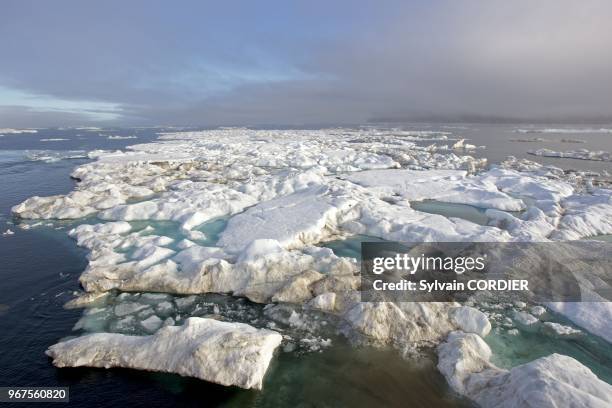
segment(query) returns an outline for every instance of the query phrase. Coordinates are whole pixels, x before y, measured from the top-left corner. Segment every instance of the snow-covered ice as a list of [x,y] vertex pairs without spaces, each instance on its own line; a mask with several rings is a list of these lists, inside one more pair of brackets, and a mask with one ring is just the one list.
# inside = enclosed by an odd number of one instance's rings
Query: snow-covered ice
[[[281,344],[282,336],[275,332],[263,329],[256,329],[246,324],[222,322],[216,320],[193,317],[188,319],[182,326],[166,326],[149,336],[130,336],[112,333],[97,333],[79,337],[55,344],[48,349],[47,353],[57,367],[121,367],[155,371],[170,372],[197,378],[227,386],[232,385],[248,389],[262,389],[263,379],[275,349]],[[158,324],[149,320],[145,320],[147,325]]]
[[561,337],[570,337],[578,335],[582,333],[581,331],[568,326],[553,322],[543,322],[543,328],[545,331]]
[[568,151],[556,151],[548,149],[539,149],[535,150],[530,150],[528,153],[538,156],[552,157],[567,158],[571,158],[584,160],[603,161],[612,161],[612,153],[605,151],[592,151],[587,149],[583,149]]
[[592,407],[609,407],[612,403],[612,386],[601,380],[589,369],[573,358],[558,354],[553,354],[507,370],[496,367],[490,361],[492,353],[490,348],[478,335],[459,332],[452,332],[444,343],[438,347],[438,367],[454,390],[470,398],[483,407],[521,407],[526,406],[549,407],[571,406]]
[[469,333],[475,333],[482,337],[486,336],[491,331],[491,325],[486,315],[477,309],[467,306],[462,306],[455,309],[450,312],[452,321],[464,332]]
[[[65,195],[30,198],[11,209],[19,219],[89,219],[68,232],[88,252],[88,265],[79,279],[86,293],[71,302],[68,307],[94,306],[105,301],[105,292],[159,292],[140,296],[123,293],[112,306],[84,316],[76,326],[96,332],[108,315],[115,333],[97,333],[62,342],[49,349],[57,365],[118,366],[176,372],[224,384],[257,389],[281,335],[240,324],[197,318],[184,319],[201,306],[194,295],[219,293],[248,298],[252,302],[272,304],[264,312],[291,327],[306,331],[316,326],[304,316],[310,312],[335,317],[353,333],[373,344],[391,345],[404,349],[447,341],[473,353],[459,375],[446,357],[441,358],[441,370],[456,390],[485,405],[497,399],[485,390],[483,396],[468,388],[464,380],[489,370],[497,381],[528,372],[537,377],[550,374],[562,391],[568,382],[560,377],[556,366],[567,363],[577,371],[579,384],[598,392],[604,389],[586,368],[561,356],[548,357],[509,371],[491,368],[488,351],[480,343],[491,329],[488,316],[475,308],[454,303],[361,303],[357,260],[338,256],[323,242],[358,235],[393,241],[474,241],[491,242],[572,240],[612,233],[612,190],[594,186],[586,174],[570,177],[558,168],[512,158],[485,170],[486,160],[458,154],[473,149],[462,140],[451,139],[452,133],[390,129],[255,130],[235,128],[162,134],[157,142],[129,146],[127,151],[94,151],[86,155],[94,161],[78,166],[71,175],[77,182],[74,190]],[[546,305],[551,311],[561,313],[581,327],[610,341],[611,308],[595,303]],[[419,211],[410,204],[424,199],[483,208],[487,221],[482,226],[468,220]],[[543,315],[533,310],[517,312],[515,318],[521,326],[546,327],[560,336],[568,331],[563,327],[545,325],[537,318]],[[326,337],[311,333],[311,337],[294,340],[284,348],[302,347],[319,350],[329,344]],[[489,389],[521,394],[521,385],[512,383],[506,388],[490,383]],[[524,394],[557,401],[548,388]],[[225,339],[235,339],[240,346],[233,351],[223,347]],[[283,312],[283,304],[303,305],[303,311]],[[225,224],[219,232],[208,228],[221,218]],[[590,401],[594,392],[588,391],[575,401]],[[458,329],[466,333],[460,337],[448,334]],[[451,147],[435,144],[455,140]],[[241,353],[254,358],[241,361]],[[424,148],[415,142],[432,143]],[[178,345],[165,350],[170,341]],[[146,360],[154,354],[157,362]],[[272,320],[270,329],[279,329]],[[139,337],[126,334],[148,333]]]
[[34,129],[24,129],[4,128],[0,128],[0,134],[20,134],[27,133],[31,134],[39,132],[38,131]]
[[107,139],[112,140],[122,140],[133,139],[137,139],[138,137],[134,135],[129,136],[113,135],[109,135],[107,138]]
[[514,198],[499,190],[492,180],[477,176],[469,177],[466,171],[454,170],[434,170],[428,171],[406,170],[378,170],[374,171],[365,171],[352,174],[347,177],[348,180],[371,189],[381,196],[398,196],[409,201],[420,201],[428,199],[451,203],[467,204],[479,207],[496,209],[508,211],[519,211],[525,208],[524,203],[519,199]]

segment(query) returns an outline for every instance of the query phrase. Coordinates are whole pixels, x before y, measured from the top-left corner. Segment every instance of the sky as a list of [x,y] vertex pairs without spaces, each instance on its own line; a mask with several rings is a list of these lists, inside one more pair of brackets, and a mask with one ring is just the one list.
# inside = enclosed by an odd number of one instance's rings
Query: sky
[[612,120],[612,4],[607,0],[477,0],[364,1],[360,0],[256,1],[127,1],[3,0],[0,11],[0,128],[84,125],[162,125],[197,126],[282,124],[289,125],[362,123],[379,120],[578,121]]

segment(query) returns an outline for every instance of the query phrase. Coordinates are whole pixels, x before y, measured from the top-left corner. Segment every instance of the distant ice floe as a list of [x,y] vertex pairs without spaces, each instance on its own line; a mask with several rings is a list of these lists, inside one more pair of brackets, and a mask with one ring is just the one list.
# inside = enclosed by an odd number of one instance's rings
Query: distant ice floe
[[5,230],[2,234],[4,236],[8,236],[16,234],[10,229]]
[[27,133],[31,134],[39,132],[38,131],[34,129],[22,129],[4,128],[0,128],[0,135],[13,134],[20,134]]
[[[91,305],[78,327],[102,326],[114,332],[87,335],[52,346],[49,352],[59,366],[87,365],[127,367],[175,372],[225,384],[259,388],[269,360],[256,358],[235,367],[223,358],[222,342],[207,342],[220,332],[215,325],[185,318],[204,312],[196,296],[212,293],[244,298],[262,305],[264,314],[275,318],[264,326],[289,336],[278,323],[305,330],[316,325],[304,315],[322,312],[337,319],[347,335],[370,344],[395,346],[404,352],[423,346],[447,342],[440,349],[440,370],[456,391],[484,405],[518,403],[523,396],[557,402],[551,387],[566,390],[567,381],[556,367],[564,365],[576,371],[576,384],[586,391],[565,401],[606,401],[610,391],[585,367],[571,358],[553,355],[507,371],[490,365],[486,348],[463,360],[466,341],[478,345],[491,329],[488,316],[475,308],[457,303],[365,303],[360,300],[359,266],[355,258],[339,257],[322,242],[358,235],[393,241],[479,241],[488,242],[569,240],[612,233],[612,189],[594,186],[587,173],[569,175],[559,168],[513,158],[485,170],[486,160],[465,155],[465,148],[455,150],[435,144],[435,140],[450,140],[447,134],[367,127],[358,129],[284,130],[256,130],[239,128],[163,133],[157,142],[133,145],[125,151],[87,153],[95,161],[78,166],[71,175],[78,182],[74,190],[66,195],[31,197],[11,210],[21,219],[76,220],[94,215],[99,223],[76,225],[68,234],[89,251],[88,265],[79,280],[87,294],[72,302],[72,306]],[[481,208],[489,221],[483,225],[466,220],[412,209],[411,202],[425,200],[471,205]],[[246,339],[240,344],[260,357],[259,347],[251,348],[248,337],[262,329],[259,316],[237,325],[235,314],[215,305],[206,307],[206,319],[232,320],[231,335]],[[611,310],[596,310],[595,303],[585,303],[580,314],[566,308],[554,308],[588,331],[599,334],[612,317]],[[283,350],[294,350],[300,343],[316,351],[330,343],[326,337],[296,335],[280,340]],[[523,392],[522,382],[496,386],[516,375],[553,378],[553,385]],[[209,356],[211,371],[192,362],[199,343]],[[210,239],[209,225],[221,217],[228,222],[216,239]],[[473,382],[489,375],[496,380],[477,392],[470,386]],[[95,306],[108,292],[121,293],[113,305]],[[149,356],[155,345],[174,341],[180,346]],[[134,296],[124,292],[160,292],[153,301],[150,295]],[[562,336],[570,329],[551,325],[550,330]],[[415,142],[431,141],[428,147]],[[496,392],[506,396],[498,401]]]
[[510,141],[514,142],[531,143],[535,143],[550,142],[551,140],[538,137],[534,138],[518,138],[510,139]]
[[107,138],[107,139],[112,140],[124,140],[133,139],[137,139],[138,137],[134,135],[129,136],[113,135],[109,135]]
[[570,151],[557,151],[546,149],[529,150],[528,153],[534,155],[547,157],[570,158],[583,160],[600,161],[612,161],[612,153],[605,151],[593,151],[586,149],[582,149]]
[[41,161],[49,163],[58,161],[66,159],[71,159],[88,158],[88,154],[86,151],[78,150],[63,151],[51,150],[30,150],[26,152],[26,158],[31,161]]
[[[511,139],[509,140],[513,142],[534,143],[541,143],[556,142],[556,140],[547,139],[539,137],[535,137],[533,138],[517,138]],[[564,138],[559,141],[562,143],[566,143],[581,144],[586,143],[586,141],[581,139],[576,139]]]
[[[466,139],[459,139],[457,142],[452,145],[452,149],[457,150],[474,150],[478,148],[478,146],[472,144],[466,143]],[[480,147],[484,148],[484,145]]]
[[39,140],[42,142],[50,142],[67,141],[71,139],[61,138],[44,138]]
[[514,132],[527,134],[528,133],[543,133],[566,134],[595,133],[607,134],[612,133],[612,128],[539,128],[541,129],[535,128],[531,129],[515,129]]

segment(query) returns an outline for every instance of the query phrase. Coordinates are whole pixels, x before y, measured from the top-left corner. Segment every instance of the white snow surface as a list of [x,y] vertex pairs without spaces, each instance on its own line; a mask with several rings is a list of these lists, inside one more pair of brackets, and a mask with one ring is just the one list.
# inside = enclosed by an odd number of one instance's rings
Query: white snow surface
[[432,199],[444,202],[466,204],[486,208],[493,208],[508,211],[520,211],[526,207],[520,199],[513,198],[498,189],[491,179],[478,176],[468,176],[466,171],[454,170],[434,170],[428,171],[406,170],[377,170],[359,172],[348,176],[347,179],[355,183],[372,189],[383,196],[397,195],[411,201],[419,201],[427,199]]
[[[262,389],[263,379],[275,349],[281,344],[282,336],[276,332],[264,329],[256,329],[246,324],[225,322],[209,319],[193,317],[186,320],[182,326],[168,326],[160,329],[152,336],[131,336],[113,333],[96,333],[61,342],[50,347],[47,352],[57,367],[123,367],[153,371],[170,372],[201,379],[228,386],[232,385],[248,389]],[[149,319],[142,322],[148,325],[153,323]]]

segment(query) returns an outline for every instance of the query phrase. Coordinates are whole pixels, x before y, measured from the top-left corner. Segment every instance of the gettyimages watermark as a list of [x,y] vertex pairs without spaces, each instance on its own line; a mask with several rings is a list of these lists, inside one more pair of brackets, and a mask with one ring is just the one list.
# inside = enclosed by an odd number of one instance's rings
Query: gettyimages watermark
[[361,301],[380,302],[463,301],[480,296],[505,301],[520,300],[538,302],[591,302],[612,300],[612,243],[596,241],[574,241],[537,243],[520,242],[512,243],[425,243],[363,242],[361,249]]

